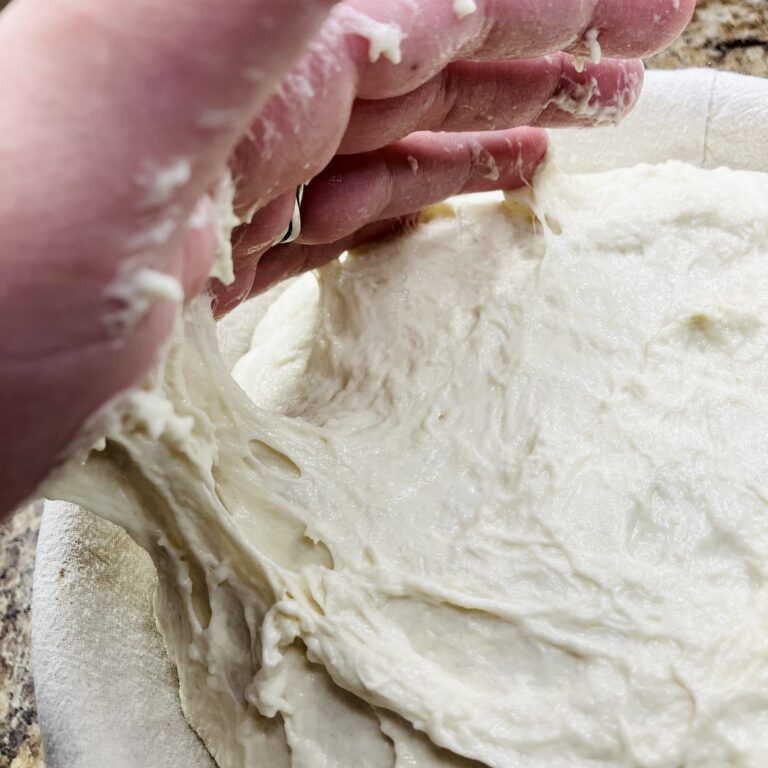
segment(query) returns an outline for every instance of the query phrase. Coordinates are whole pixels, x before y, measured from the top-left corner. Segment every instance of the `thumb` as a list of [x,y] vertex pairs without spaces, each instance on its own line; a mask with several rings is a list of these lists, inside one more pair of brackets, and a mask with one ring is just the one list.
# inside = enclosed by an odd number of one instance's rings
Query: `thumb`
[[175,310],[171,301],[148,302],[142,316],[118,329],[104,318],[114,313],[115,281],[125,277],[126,268],[150,267],[182,276],[181,254],[188,220],[203,194],[217,179],[235,142],[281,75],[292,64],[331,9],[332,0],[187,0],[183,3],[111,0],[15,0],[0,17],[0,240],[0,329],[0,386],[0,515],[31,493],[77,433],[85,419],[119,391],[141,380],[171,326]]

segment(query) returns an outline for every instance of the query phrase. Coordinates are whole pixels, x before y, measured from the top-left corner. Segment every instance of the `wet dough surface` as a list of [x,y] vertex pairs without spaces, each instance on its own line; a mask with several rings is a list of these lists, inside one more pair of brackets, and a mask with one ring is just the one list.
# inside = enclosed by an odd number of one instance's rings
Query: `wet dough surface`
[[121,524],[152,556],[160,575],[156,604],[159,625],[179,672],[184,711],[222,768],[446,768],[480,766],[511,768],[763,766],[768,734],[768,175],[670,165],[564,177],[550,166],[529,193],[467,200],[437,210],[413,232],[303,278],[281,295],[255,330],[252,351],[235,366],[236,385],[217,354],[214,326],[203,300],[190,307],[161,371],[115,410],[106,445],[68,472],[55,491]]

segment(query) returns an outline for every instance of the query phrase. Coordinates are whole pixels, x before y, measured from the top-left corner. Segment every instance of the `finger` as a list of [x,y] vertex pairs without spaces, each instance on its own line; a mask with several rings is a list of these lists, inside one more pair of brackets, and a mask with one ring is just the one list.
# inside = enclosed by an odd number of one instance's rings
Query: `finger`
[[256,290],[262,290],[285,276],[295,275],[298,263],[309,269],[341,252],[325,246],[357,242],[361,231],[367,236],[389,222],[400,220],[429,205],[456,194],[517,187],[529,183],[545,155],[547,147],[546,134],[541,130],[525,128],[491,133],[453,135],[417,134],[384,149],[356,156],[339,156],[307,187],[302,205],[302,235],[295,244],[271,248],[265,233],[283,232],[291,213],[283,209],[281,220],[269,211],[265,225],[256,214],[251,225],[241,228],[235,248],[235,258],[240,267],[233,286],[217,286],[216,310],[223,315]]
[[458,59],[495,60],[513,58],[532,58],[560,51],[589,55],[599,46],[603,55],[618,58],[644,57],[663,49],[680,34],[694,12],[695,0],[559,0],[555,3],[543,3],[538,0],[474,0],[476,11],[460,18],[449,1],[425,0],[416,4],[405,0],[384,4],[377,0],[351,0],[336,10],[333,17],[345,20],[348,27],[366,39],[381,40],[386,27],[372,25],[396,24],[398,30],[397,67],[383,57],[365,66],[358,93],[361,98],[385,98],[409,92],[433,76],[449,62]]
[[214,300],[214,313],[217,318],[222,317],[249,297],[264,292],[278,283],[329,263],[348,250],[400,233],[416,223],[419,217],[418,212],[409,215],[372,223],[339,241],[318,246],[295,243],[274,247],[263,256],[257,269],[250,269],[239,275],[234,285],[223,287]]
[[695,0],[565,0],[561,3],[542,3],[537,0],[475,0],[478,10],[459,20],[450,0],[397,1],[357,0],[338,5],[312,46],[286,79],[251,127],[251,137],[239,146],[232,163],[241,180],[238,190],[238,211],[261,205],[315,176],[334,156],[342,140],[355,97],[375,101],[401,96],[417,89],[455,59],[491,59],[528,58],[565,49],[578,53],[588,53],[587,34],[597,30],[592,47],[600,46],[603,54],[620,58],[643,55],[665,46],[683,29],[692,12]]
[[256,264],[260,256],[284,235],[292,218],[295,209],[296,199],[295,191],[281,195],[256,213],[246,218],[244,223],[235,230],[232,236],[234,264],[236,273]]
[[[407,95],[383,100],[356,100],[348,127],[339,149],[339,153],[360,153],[384,146],[416,131],[488,131],[526,125],[548,127],[572,124],[593,124],[619,120],[632,108],[641,90],[643,79],[643,65],[635,61],[606,60],[595,66],[588,65],[578,72],[570,55],[558,55],[525,61],[484,63],[458,62],[450,65],[434,78]],[[576,109],[591,86],[594,98],[587,111]],[[568,112],[568,104],[576,105]]]
[[[280,196],[254,215],[247,216],[244,224],[236,228],[232,234],[232,244],[235,278],[231,284],[225,285],[216,280],[212,281],[211,289],[216,297],[226,296],[226,309],[225,313],[249,296],[253,280],[253,273],[262,255],[271,248],[285,233],[293,215],[296,202],[295,191]],[[219,300],[215,299],[218,307]]]
[[[121,269],[153,268],[183,278],[182,256],[188,249],[186,225],[198,201],[217,179],[236,141],[279,77],[288,69],[331,9],[331,0],[232,0],[223,14],[203,0],[167,4],[156,0],[72,0],[62,3],[26,0],[11,4],[0,19],[0,167],[13,184],[0,201],[0,230],[3,242],[3,300],[0,304],[0,327],[17,329],[0,340],[0,443],[14,446],[14,456],[2,458],[11,476],[0,481],[0,514],[29,494],[96,408],[143,377],[171,328],[176,307],[169,301],[153,298],[135,320],[120,327],[106,320],[115,312],[115,284],[128,276]],[[51,390],[68,394],[63,406]],[[20,401],[28,404],[28,412],[15,406]],[[11,438],[24,433],[23,445]]]
[[299,242],[306,244],[335,242],[372,222],[401,216],[456,194],[497,189],[514,189],[530,182],[547,149],[546,134],[541,130],[524,128],[490,133],[445,134],[419,133],[382,149],[360,155],[339,156],[307,187],[302,208],[302,231]]

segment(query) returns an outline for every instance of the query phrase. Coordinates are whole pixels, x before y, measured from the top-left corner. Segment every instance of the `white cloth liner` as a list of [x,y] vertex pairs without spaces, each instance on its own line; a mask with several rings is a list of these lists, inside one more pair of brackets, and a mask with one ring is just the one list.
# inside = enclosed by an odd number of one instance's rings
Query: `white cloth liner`
[[[175,671],[166,656],[152,616],[151,601],[155,576],[149,559],[120,529],[73,505],[47,501],[40,536],[35,574],[32,624],[34,679],[48,768],[214,768],[213,761],[184,720],[179,703]],[[706,70],[648,73],[645,91],[635,112],[618,128],[557,132],[552,138],[559,164],[569,170],[596,170],[676,159],[707,167],[726,165],[735,168],[768,171],[768,80]],[[226,362],[231,366],[248,348],[252,328],[270,301],[269,296],[245,304],[220,325],[220,336]]]

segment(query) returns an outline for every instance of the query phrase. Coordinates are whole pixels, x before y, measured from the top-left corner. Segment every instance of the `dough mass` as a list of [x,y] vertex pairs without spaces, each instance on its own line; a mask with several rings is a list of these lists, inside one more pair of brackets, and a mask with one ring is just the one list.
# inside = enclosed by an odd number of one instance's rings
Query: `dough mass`
[[700,170],[673,164],[571,177],[548,167],[530,193],[457,202],[408,234],[301,279],[280,296],[256,330],[253,349],[234,369],[250,400],[228,374],[216,348],[215,328],[203,300],[189,308],[161,371],[114,410],[106,446],[69,470],[51,493],[80,503],[121,525],[150,553],[159,571],[156,617],[179,673],[183,710],[222,768],[511,768],[764,766],[768,737],[768,176],[754,173]]

